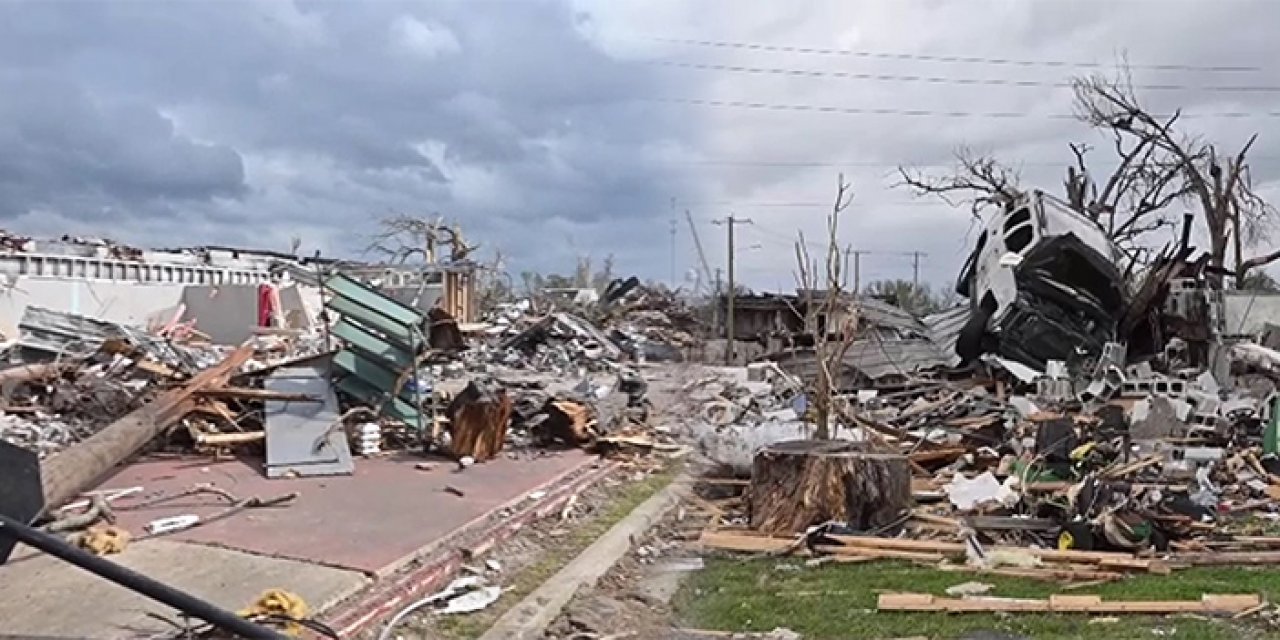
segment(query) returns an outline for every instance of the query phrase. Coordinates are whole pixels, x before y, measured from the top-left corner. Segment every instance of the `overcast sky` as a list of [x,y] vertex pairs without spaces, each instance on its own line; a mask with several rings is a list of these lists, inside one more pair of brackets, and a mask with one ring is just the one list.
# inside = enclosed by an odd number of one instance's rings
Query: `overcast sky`
[[690,210],[713,269],[726,261],[725,232],[709,222],[732,212],[755,223],[738,228],[740,278],[756,289],[794,288],[792,240],[799,227],[816,243],[841,170],[857,191],[839,242],[863,251],[863,280],[912,276],[911,252],[921,251],[921,279],[947,285],[968,249],[969,215],[894,187],[898,163],[946,168],[956,145],[965,144],[1021,167],[1025,184],[1059,192],[1070,140],[1092,142],[1104,159],[1108,143],[1074,121],[1066,80],[1129,58],[1137,84],[1164,86],[1142,93],[1156,112],[1183,107],[1187,126],[1232,150],[1256,130],[1255,181],[1275,195],[1280,174],[1280,44],[1273,36],[1280,9],[1274,1],[903,0],[806,2],[610,0],[260,2],[7,0],[0,2],[0,225],[16,233],[104,235],[147,246],[234,244],[284,250],[296,235],[306,251],[352,257],[364,246],[379,217],[393,211],[444,215],[461,223],[485,259],[501,248],[510,270],[570,271],[577,257],[615,255],[618,271],[664,280],[672,277],[671,226],[675,220],[677,280],[699,264],[683,213]]

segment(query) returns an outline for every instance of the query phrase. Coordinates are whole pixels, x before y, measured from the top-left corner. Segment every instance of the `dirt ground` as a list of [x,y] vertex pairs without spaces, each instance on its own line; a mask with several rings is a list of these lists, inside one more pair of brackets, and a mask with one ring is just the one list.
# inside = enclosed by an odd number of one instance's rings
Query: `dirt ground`
[[[547,631],[545,638],[559,640],[694,640],[712,638],[725,638],[769,640],[793,640],[800,637],[783,628],[764,634],[729,634],[684,628],[674,610],[684,576],[703,567],[703,561],[693,544],[711,516],[697,507],[696,501],[684,499],[640,539],[635,541],[630,551],[593,587],[581,590]],[[692,489],[681,491],[687,496]]]

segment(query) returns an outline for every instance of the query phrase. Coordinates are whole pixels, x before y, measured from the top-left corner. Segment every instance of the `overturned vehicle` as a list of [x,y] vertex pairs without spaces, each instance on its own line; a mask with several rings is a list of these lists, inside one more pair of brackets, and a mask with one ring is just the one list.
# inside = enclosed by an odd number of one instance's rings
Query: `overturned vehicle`
[[1038,190],[1029,192],[991,216],[958,278],[956,292],[969,299],[971,315],[956,340],[956,352],[965,364],[988,352],[1043,370],[1047,361],[1061,359],[1064,353],[1087,357],[1100,355],[1106,343],[1115,339],[1116,329],[1126,305],[1126,290],[1117,265],[1120,255],[1115,245],[1096,224],[1053,197]]

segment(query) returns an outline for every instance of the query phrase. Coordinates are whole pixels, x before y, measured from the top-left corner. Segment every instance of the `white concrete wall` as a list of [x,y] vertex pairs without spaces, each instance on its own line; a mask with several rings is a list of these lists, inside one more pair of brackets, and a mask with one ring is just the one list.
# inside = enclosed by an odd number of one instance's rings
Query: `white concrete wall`
[[0,332],[8,339],[18,335],[18,325],[27,306],[32,305],[123,323],[144,326],[151,314],[179,304],[185,285],[174,283],[147,283],[79,280],[25,276],[10,277],[0,292]]

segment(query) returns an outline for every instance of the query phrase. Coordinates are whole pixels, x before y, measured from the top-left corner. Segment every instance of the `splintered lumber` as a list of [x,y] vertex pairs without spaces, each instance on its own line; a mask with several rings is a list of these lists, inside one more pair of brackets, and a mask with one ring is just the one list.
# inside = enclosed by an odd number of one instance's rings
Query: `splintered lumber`
[[774,443],[761,449],[754,458],[752,476],[746,495],[751,528],[769,534],[791,534],[816,524],[833,520],[845,522],[857,529],[865,530],[883,526],[899,519],[909,507],[912,495],[910,467],[906,456],[866,452],[860,443],[838,441],[801,440]]
[[1180,553],[1170,558],[1170,563],[1177,565],[1197,565],[1202,566],[1225,565],[1265,565],[1280,564],[1280,552],[1274,551],[1260,551],[1256,552],[1240,551],[1225,551],[1223,552]]
[[213,397],[241,399],[245,400],[315,402],[322,402],[321,398],[312,395],[300,393],[284,393],[266,389],[231,387],[218,388],[199,390],[196,395]]
[[458,458],[470,456],[477,462],[492,459],[502,450],[512,411],[512,400],[505,390],[496,384],[478,381],[473,381],[453,399],[448,408],[450,421],[448,426],[451,437],[450,452]]
[[877,605],[879,611],[933,611],[957,613],[980,612],[1064,612],[1102,614],[1169,614],[1180,613],[1233,614],[1248,610],[1262,603],[1258,594],[1205,594],[1199,601],[1104,601],[1100,596],[1055,594],[1044,600],[989,597],[947,598],[929,594],[901,593],[899,594],[879,594]]
[[[1050,549],[1029,547],[989,546],[984,549],[989,552],[1005,552],[1013,554],[1024,554],[1036,557],[1045,562],[1092,564],[1108,569],[1120,569],[1134,571],[1144,571],[1163,574],[1171,571],[1168,565],[1156,559],[1141,558],[1125,553]],[[831,547],[832,552],[840,553],[842,549],[855,548],[870,548],[941,554],[951,557],[964,557],[967,548],[964,543],[877,537],[841,535],[836,534],[826,536],[846,546],[840,547]]]
[[873,548],[845,547],[829,545],[814,545],[814,551],[841,556],[850,556],[883,559],[893,559],[906,560],[929,563],[938,563],[945,559],[943,555],[939,553],[920,552]]
[[253,432],[213,433],[200,433],[196,434],[194,439],[198,445],[216,446],[225,446],[257,442],[265,440],[266,435],[264,431]]
[[572,445],[584,445],[593,441],[596,435],[591,428],[595,416],[591,406],[570,400],[561,400],[553,399],[548,401],[544,407],[544,412],[547,417],[542,426],[550,438]]
[[1087,581],[1108,582],[1123,579],[1127,574],[1111,571],[1101,571],[1083,568],[1060,568],[1048,566],[1029,568],[1004,567],[996,568],[983,568],[966,565],[958,565],[942,564],[934,568],[946,572],[956,572],[1024,578],[1037,580],[1058,582],[1065,581]]
[[928,450],[911,453],[908,456],[911,461],[918,464],[926,463],[941,462],[950,463],[969,452],[968,448],[946,448],[944,449]]
[[157,436],[166,428],[193,410],[197,404],[195,396],[199,391],[224,385],[253,354],[252,346],[245,345],[238,348],[220,363],[199,373],[183,386],[159,394],[153,401],[112,423],[85,440],[55,455],[42,465],[41,473],[46,509],[55,507],[75,497]]
[[43,363],[39,364],[33,364],[13,366],[0,370],[0,385],[26,383],[53,377],[59,374],[67,368],[64,363]]

